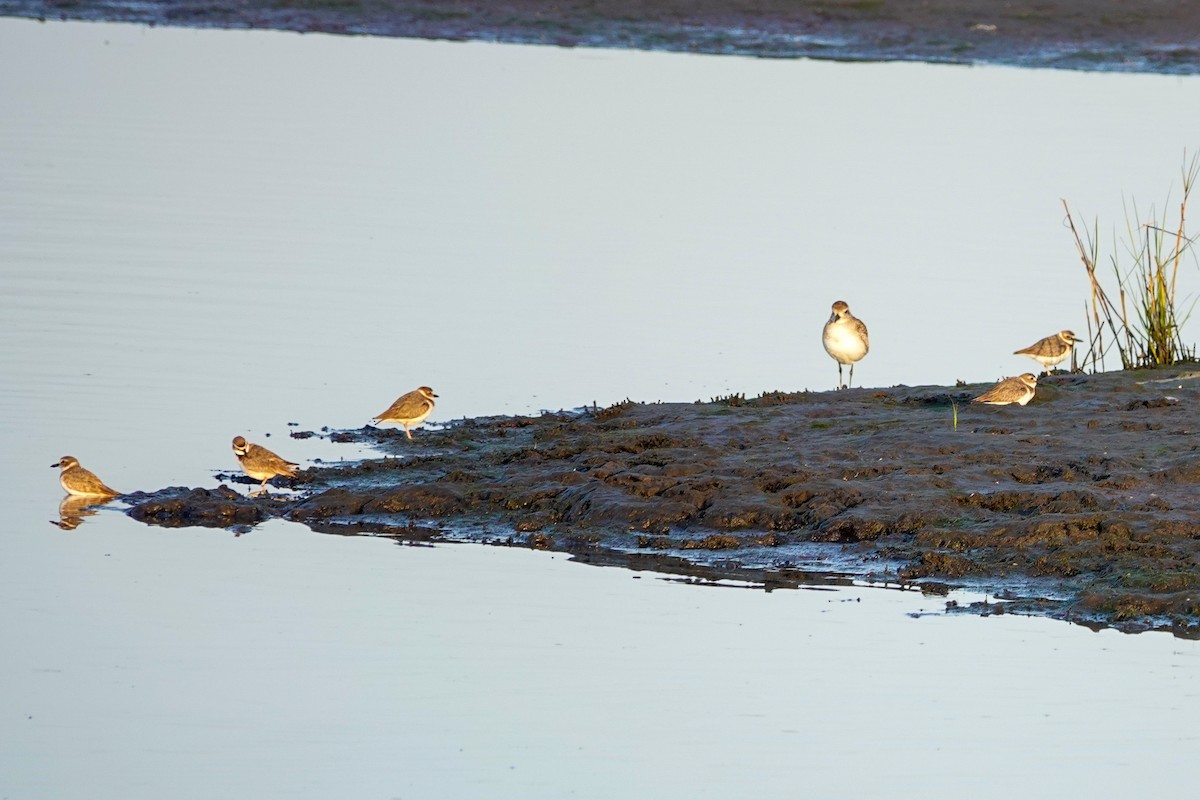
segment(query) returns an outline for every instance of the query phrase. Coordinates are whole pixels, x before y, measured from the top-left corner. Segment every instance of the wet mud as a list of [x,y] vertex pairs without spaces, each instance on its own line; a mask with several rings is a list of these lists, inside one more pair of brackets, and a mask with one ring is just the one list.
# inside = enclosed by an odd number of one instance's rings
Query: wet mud
[[801,57],[840,60],[911,60],[948,63],[993,63],[1032,67],[1195,74],[1200,71],[1200,8],[1193,3],[1147,0],[931,0],[667,0],[653,3],[627,0],[321,0],[0,0],[0,15],[50,19],[108,20],[191,27],[256,28],[347,34],[692,52],[783,58]]
[[1027,407],[971,405],[987,386],[919,387],[733,396],[703,403],[621,405],[536,416],[467,419],[414,434],[370,428],[316,434],[378,448],[383,458],[305,469],[292,484],[297,491],[250,498],[230,489],[173,488],[128,497],[130,515],[152,525],[245,526],[280,516],[328,533],[386,535],[404,542],[466,540],[568,552],[583,560],[664,571],[701,580],[742,580],[770,587],[856,580],[903,584],[941,595],[958,586],[986,591],[997,601],[958,611],[1030,613],[1126,630],[1169,629],[1182,636],[1200,635],[1200,449],[1200,370],[1175,368],[1088,376],[1064,374],[1041,379],[1036,398]]

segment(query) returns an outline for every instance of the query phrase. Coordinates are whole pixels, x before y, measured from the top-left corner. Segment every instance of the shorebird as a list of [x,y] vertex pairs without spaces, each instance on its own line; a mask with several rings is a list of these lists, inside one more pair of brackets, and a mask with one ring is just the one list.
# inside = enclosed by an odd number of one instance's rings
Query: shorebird
[[1003,379],[992,388],[983,394],[973,399],[972,402],[999,405],[1004,405],[1014,403],[1024,406],[1034,397],[1038,378],[1033,373],[1025,373],[1018,376]]
[[438,397],[430,387],[423,386],[401,396],[386,410],[372,419],[373,422],[393,422],[403,425],[408,439],[413,439],[410,427],[419,424],[424,421],[435,407],[434,398]]
[[60,477],[60,484],[69,495],[96,497],[114,497],[121,494],[106,485],[93,473],[82,467],[77,459],[72,456],[63,456],[60,460],[50,466],[61,468]]
[[[869,347],[869,337],[866,325],[851,313],[847,304],[841,300],[832,304],[832,315],[823,327],[822,341],[826,352],[838,362],[839,371],[838,388],[848,388],[853,379],[854,364],[867,354]],[[843,365],[850,366],[849,384],[842,385]]]
[[240,434],[232,440],[233,450],[244,472],[253,479],[261,479],[259,491],[265,491],[267,480],[280,475],[294,477],[298,474],[298,464],[286,461],[275,453],[257,444],[249,443]]
[[1063,330],[1058,333],[1044,338],[1030,346],[1013,352],[1018,355],[1026,355],[1038,361],[1049,372],[1053,366],[1059,364],[1071,355],[1074,343],[1080,341],[1071,330]]

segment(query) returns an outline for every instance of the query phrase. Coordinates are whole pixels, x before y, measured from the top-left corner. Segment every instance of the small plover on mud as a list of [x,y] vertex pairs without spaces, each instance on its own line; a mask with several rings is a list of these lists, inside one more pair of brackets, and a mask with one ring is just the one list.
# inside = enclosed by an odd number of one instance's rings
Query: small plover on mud
[[999,405],[1003,405],[1015,403],[1024,406],[1034,397],[1037,383],[1037,377],[1031,373],[1025,373],[1018,376],[1005,378],[988,391],[972,400],[972,402]]
[[[869,349],[869,338],[866,325],[851,313],[848,305],[843,301],[838,301],[832,304],[832,314],[823,327],[822,341],[826,352],[838,362],[839,373],[838,388],[847,388],[852,385],[854,364],[865,356]],[[843,386],[842,379],[844,364],[849,366],[849,382]]]
[[267,480],[277,476],[295,477],[298,473],[298,464],[287,461],[271,451],[257,444],[249,443],[240,435],[234,438],[232,442],[233,450],[244,472],[251,478],[262,480],[258,491],[265,491]]
[[423,386],[401,396],[386,410],[375,417],[372,421],[381,422],[393,422],[403,425],[408,439],[413,439],[410,428],[424,421],[435,407],[434,398],[438,397],[430,387]]
[[1018,355],[1026,355],[1038,361],[1049,372],[1053,366],[1059,364],[1071,355],[1074,343],[1080,341],[1071,330],[1063,330],[1058,333],[1044,338],[1030,346],[1013,352]]

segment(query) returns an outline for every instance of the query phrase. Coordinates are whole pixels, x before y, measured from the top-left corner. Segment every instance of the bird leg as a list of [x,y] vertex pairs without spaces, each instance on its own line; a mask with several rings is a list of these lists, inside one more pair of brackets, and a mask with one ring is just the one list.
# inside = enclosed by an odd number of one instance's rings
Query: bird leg
[[413,439],[411,432],[408,426],[409,425],[405,425],[405,429],[406,435],[409,440]]
[[837,389],[842,390],[840,389],[846,388],[843,382],[843,365],[839,360],[838,364],[839,374]]
[[849,380],[847,388],[852,388],[853,379],[854,363],[851,363],[849,369]]

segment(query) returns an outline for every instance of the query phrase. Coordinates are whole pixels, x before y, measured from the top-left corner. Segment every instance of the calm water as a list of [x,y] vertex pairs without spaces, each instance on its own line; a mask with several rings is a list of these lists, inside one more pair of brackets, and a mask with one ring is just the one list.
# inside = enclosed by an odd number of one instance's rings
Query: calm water
[[1159,204],[1200,132],[1200,79],[902,65],[840,64],[0,20],[0,433],[6,446],[0,578],[0,797],[732,797],[756,791],[883,798],[903,786],[988,797],[1178,794],[1194,762],[1200,648],[1162,635],[1098,634],[1045,620],[945,618],[941,600],[881,589],[788,592],[696,587],[535,553],[476,547],[401,548],[386,540],[324,536],[278,521],[238,538],[220,531],[148,529],[107,508],[70,533],[52,526],[61,493],[49,464],[70,452],[120,490],[214,484],[213,472],[235,466],[228,440],[240,432],[296,460],[354,458],[360,453],[319,440],[289,440],[288,427],[359,426],[403,391],[428,383],[443,397],[434,420],[634,400],[691,400],[733,391],[830,387],[837,372],[816,338],[831,301],[844,298],[871,326],[874,347],[855,375],[868,386],[990,380],[1031,366],[1010,352],[1064,326],[1081,330],[1085,282],[1063,223],[1059,197],[1107,223],[1122,220],[1122,196]]

